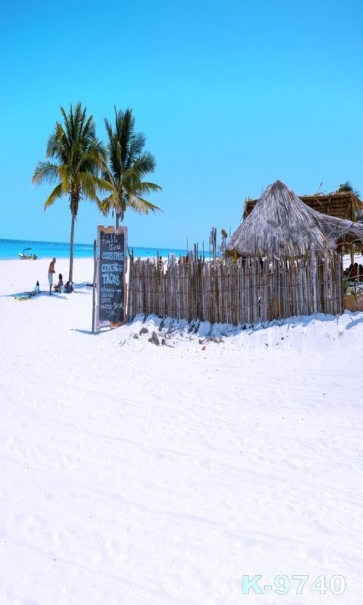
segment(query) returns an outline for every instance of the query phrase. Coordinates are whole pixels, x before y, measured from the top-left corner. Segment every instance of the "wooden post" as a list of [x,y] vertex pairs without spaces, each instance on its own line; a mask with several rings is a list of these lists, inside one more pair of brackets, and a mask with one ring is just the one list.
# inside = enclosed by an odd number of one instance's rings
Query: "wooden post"
[[95,301],[96,297],[95,293],[96,283],[96,273],[97,275],[96,266],[96,240],[94,240],[94,266],[93,281],[93,285],[92,306],[92,332],[94,335],[95,329]]
[[127,304],[126,308],[127,312],[126,317],[126,321],[129,322],[132,318],[132,312],[133,296],[132,285],[133,271],[134,253],[130,249],[128,250],[130,259],[129,266],[128,282],[127,295]]
[[313,306],[313,313],[316,314],[317,312],[317,275],[316,264],[315,249],[315,245],[311,243],[310,256],[310,265],[311,263],[310,272],[311,284],[312,288]]
[[351,264],[353,267],[354,263],[354,257],[355,259],[354,250],[354,245],[352,244],[350,244],[350,248]]

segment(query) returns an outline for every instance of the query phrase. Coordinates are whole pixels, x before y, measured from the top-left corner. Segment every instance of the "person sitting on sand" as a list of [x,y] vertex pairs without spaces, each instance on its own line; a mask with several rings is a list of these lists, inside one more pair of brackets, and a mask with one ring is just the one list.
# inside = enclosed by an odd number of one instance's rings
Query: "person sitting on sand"
[[65,285],[65,291],[66,293],[70,293],[74,292],[73,283],[68,281],[67,281]]
[[57,283],[54,287],[55,292],[61,292],[62,289],[64,285],[63,283],[63,279],[62,274],[59,274],[59,278],[58,285]]
[[33,291],[29,292],[27,295],[28,297],[32,297],[37,295],[40,291],[40,288],[39,281],[37,281]]

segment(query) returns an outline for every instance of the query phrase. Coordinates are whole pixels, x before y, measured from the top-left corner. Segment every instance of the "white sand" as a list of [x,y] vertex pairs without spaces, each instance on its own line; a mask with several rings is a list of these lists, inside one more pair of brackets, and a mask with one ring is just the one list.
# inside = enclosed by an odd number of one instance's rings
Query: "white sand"
[[[0,450],[1,474],[0,533],[0,605],[13,605],[268,605],[361,604],[363,558],[362,381],[363,313],[295,319],[252,331],[202,324],[195,334],[182,322],[172,331],[158,330],[160,320],[153,318],[98,335],[91,335],[92,289],[84,285],[93,280],[93,262],[75,260],[76,293],[68,295],[39,295],[24,303],[13,300],[16,293],[33,289],[37,278],[45,291],[49,260],[27,261],[1,261],[0,308]],[[292,585],[284,598],[267,587],[279,573],[287,576]],[[263,594],[242,594],[242,575],[258,576]],[[337,574],[345,577],[346,589],[343,595],[332,595],[329,579]],[[312,583],[323,573],[329,588],[325,595],[311,589]],[[153,329],[169,346],[156,346],[147,341]],[[309,575],[301,595],[296,593],[299,583],[292,575]],[[59,259],[55,269],[67,278],[68,262]],[[150,332],[136,338],[144,324]]]

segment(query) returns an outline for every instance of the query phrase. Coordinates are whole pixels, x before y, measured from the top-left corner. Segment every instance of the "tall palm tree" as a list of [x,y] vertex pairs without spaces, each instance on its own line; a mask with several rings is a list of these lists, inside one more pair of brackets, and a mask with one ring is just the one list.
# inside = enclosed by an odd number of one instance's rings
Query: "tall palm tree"
[[100,204],[98,192],[112,190],[112,185],[99,176],[106,157],[106,150],[96,137],[95,123],[92,116],[86,117],[86,108],[82,108],[79,102],[74,108],[71,104],[68,116],[62,106],[60,110],[63,118],[63,124],[56,122],[54,129],[47,142],[46,157],[52,160],[37,163],[31,182],[37,185],[45,182],[52,183],[58,183],[44,203],[44,210],[51,206],[56,200],[67,195],[70,203],[71,219],[69,280],[73,282],[73,256],[75,223],[78,212],[80,199],[87,198]]
[[126,210],[130,208],[139,213],[144,214],[160,211],[160,208],[143,198],[145,194],[161,190],[160,186],[151,182],[142,181],[146,174],[154,172],[156,164],[155,159],[151,153],[144,151],[146,139],[142,133],[135,133],[135,119],[130,108],[120,112],[115,109],[115,124],[114,129],[109,121],[105,118],[105,124],[108,141],[107,147],[108,155],[108,161],[103,170],[103,177],[113,186],[113,190],[109,196],[101,202],[100,208],[106,216],[112,209],[116,216],[116,230],[119,226],[119,223],[123,221]]

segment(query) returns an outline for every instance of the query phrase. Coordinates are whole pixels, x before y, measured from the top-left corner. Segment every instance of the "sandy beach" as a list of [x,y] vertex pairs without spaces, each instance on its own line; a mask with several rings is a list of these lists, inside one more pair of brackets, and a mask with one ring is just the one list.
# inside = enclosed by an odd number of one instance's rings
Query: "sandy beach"
[[[2,484],[0,508],[0,605],[234,605],[319,604],[360,605],[361,595],[363,501],[362,372],[363,313],[346,313],[339,318],[327,316],[296,318],[249,330],[201,323],[196,330],[185,322],[140,317],[118,329],[91,334],[93,260],[74,260],[75,293],[48,296],[47,271],[50,258],[33,261],[0,261],[0,399],[1,403],[0,454]],[[38,279],[42,292],[24,302],[14,297],[33,289]],[[68,278],[68,259],[56,263],[56,272]],[[154,331],[161,345],[148,342]],[[295,576],[306,576],[304,586]]]

